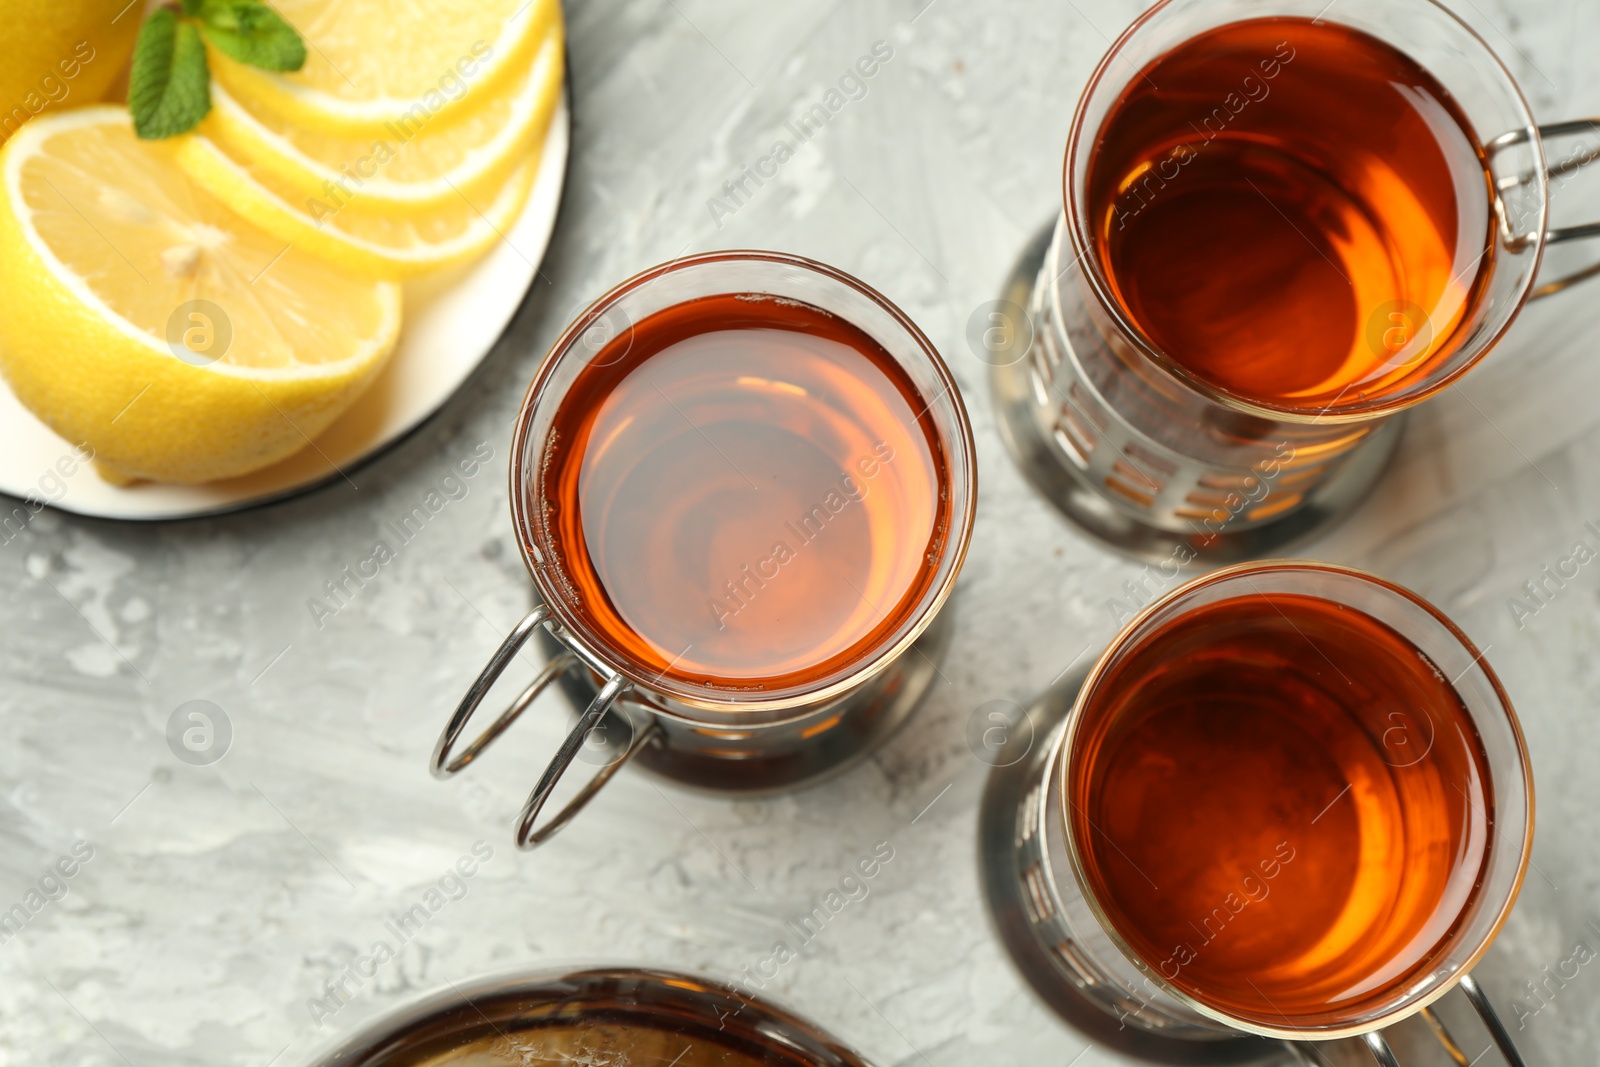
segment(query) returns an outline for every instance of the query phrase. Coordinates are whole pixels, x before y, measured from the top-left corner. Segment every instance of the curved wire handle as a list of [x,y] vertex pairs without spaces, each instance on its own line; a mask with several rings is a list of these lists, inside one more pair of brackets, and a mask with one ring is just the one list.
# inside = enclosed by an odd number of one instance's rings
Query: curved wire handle
[[[1542,142],[1600,130],[1600,118],[1586,118],[1538,126],[1536,132]],[[1587,267],[1538,286],[1529,294],[1529,299],[1538,299],[1562,291],[1583,280],[1600,274],[1600,261]],[[1555,243],[1600,236],[1600,221],[1569,226],[1548,228],[1542,237],[1547,243]],[[1600,148],[1586,149],[1552,166],[1545,167],[1546,179],[1565,176],[1600,158]],[[1527,142],[1533,136],[1529,130],[1518,129],[1491,140],[1485,147],[1489,155],[1511,146]],[[1536,234],[1512,235],[1497,197],[1497,206],[1508,245],[1514,250],[1539,238]],[[1496,184],[1496,191],[1501,192],[1533,182],[1537,176],[1529,172],[1500,179]]]
[[[549,622],[553,613],[542,603],[529,612],[510,632],[473,683],[438,738],[431,759],[431,774],[440,779],[453,776],[472,762],[512,724],[550,684],[567,671],[581,666],[581,660],[568,649],[549,660],[524,690],[483,732],[452,759],[451,751],[494,683],[538,627]],[[599,723],[614,702],[632,685],[620,675],[614,675],[606,682],[555,753],[523,807],[516,825],[517,847],[528,850],[544,842],[569,823],[627,761],[660,733],[657,723],[638,731],[621,756],[599,770],[574,798],[542,828],[533,827],[538,815],[562,776],[568,770],[591,730]]]
[[599,692],[565,739],[526,801],[517,821],[516,839],[519,849],[531,849],[543,843],[562,829],[576,816],[622,766],[660,733],[660,726],[653,721],[645,729],[637,730],[630,744],[620,757],[603,767],[579,791],[544,827],[535,830],[534,824],[547,799],[585,741],[589,732],[597,726],[615,699],[631,685],[619,675],[612,677]]
[[[1479,1016],[1508,1067],[1528,1067],[1486,995],[1475,979],[1469,975],[1461,978],[1458,984]],[[1459,1067],[1469,1067],[1478,1061],[1469,1059],[1449,1031],[1431,1008],[1424,1008],[1421,1013],[1448,1056]],[[1362,1035],[1361,1040],[1380,1067],[1403,1067],[1380,1030]],[[1323,1062],[1321,1055],[1308,1051],[1312,1046],[1292,1042],[1289,1047],[1301,1062],[1316,1067]]]

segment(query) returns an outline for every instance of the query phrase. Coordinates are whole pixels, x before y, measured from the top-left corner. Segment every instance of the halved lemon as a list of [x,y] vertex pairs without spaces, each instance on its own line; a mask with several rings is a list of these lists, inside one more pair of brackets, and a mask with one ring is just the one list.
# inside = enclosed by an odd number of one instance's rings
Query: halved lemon
[[89,448],[116,477],[194,483],[238,475],[272,464],[303,448],[361,394],[393,351],[401,322],[401,293],[395,284],[360,280],[247,223],[189,181],[164,143],[138,140],[123,107],[96,106],[43,116],[29,123],[0,150],[0,369],[22,403],[68,442]]
[[560,19],[559,0],[434,0],[421,4],[399,4],[386,0],[274,0],[273,6],[305,39],[308,56],[300,72],[273,73],[245,65],[211,50],[214,75],[236,98],[299,128],[375,137],[385,137],[386,126],[424,117],[440,127],[468,114],[461,102],[486,95],[527,69],[548,28]]
[[399,216],[371,211],[358,201],[301,197],[295,187],[233,157],[217,143],[198,133],[175,138],[175,159],[197,184],[250,222],[291,245],[365,277],[400,280],[473,260],[503,237],[525,205],[538,170],[538,157],[525,154],[513,173],[489,201],[475,201],[458,194],[454,202],[426,214]]
[[125,0],[53,0],[48,4],[30,0],[0,0],[0,115],[0,143],[4,141],[29,118],[45,110],[103,99],[132,52],[144,9]]
[[475,101],[469,117],[436,130],[427,117],[392,125],[378,138],[304,129],[267,111],[254,110],[232,96],[222,84],[212,86],[213,109],[199,129],[232,157],[259,172],[295,203],[357,204],[367,212],[410,215],[454,207],[463,199],[487,204],[544,136],[561,95],[564,61],[562,35],[558,24],[548,32],[531,68],[499,91]]

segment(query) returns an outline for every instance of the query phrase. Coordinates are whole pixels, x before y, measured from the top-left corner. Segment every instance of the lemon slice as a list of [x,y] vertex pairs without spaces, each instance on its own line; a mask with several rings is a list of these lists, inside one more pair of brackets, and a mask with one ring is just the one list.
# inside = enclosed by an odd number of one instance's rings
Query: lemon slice
[[136,139],[124,108],[97,106],[42,116],[23,127],[0,154],[0,367],[20,401],[68,442],[87,447],[116,477],[195,483],[242,474],[278,461],[305,446],[361,394],[390,355],[400,330],[399,286],[356,279],[245,222],[188,180],[164,144]]
[[301,129],[268,113],[255,114],[219,84],[212,87],[213,109],[199,129],[230,156],[262,174],[295,203],[323,202],[333,208],[352,203],[370,213],[415,214],[458,206],[462,199],[486,204],[545,135],[562,90],[563,64],[562,36],[558,25],[547,36],[530,70],[505,89],[475,103],[469,117],[436,131],[425,121],[392,126],[381,139]]
[[462,101],[487,95],[528,68],[538,45],[561,16],[558,0],[430,0],[426,3],[394,3],[389,0],[274,0],[273,6],[305,39],[308,56],[300,72],[274,73],[247,66],[213,50],[208,53],[217,79],[238,99],[289,124],[322,132],[384,137],[388,126],[424,120],[438,127],[463,117]]
[[290,245],[368,278],[404,279],[463,263],[480,255],[504,235],[526,203],[538,170],[538,158],[526,156],[490,202],[476,202],[458,194],[454,202],[426,214],[406,217],[370,211],[358,201],[342,203],[336,199],[300,198],[293,186],[232,157],[215,142],[197,133],[176,138],[175,159],[195,182],[248,221]]

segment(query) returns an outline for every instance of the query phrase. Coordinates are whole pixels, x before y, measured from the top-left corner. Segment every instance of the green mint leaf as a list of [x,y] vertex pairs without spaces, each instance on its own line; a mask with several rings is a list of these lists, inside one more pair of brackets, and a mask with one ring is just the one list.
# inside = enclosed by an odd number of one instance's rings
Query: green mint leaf
[[196,0],[203,33],[207,42],[220,51],[241,63],[272,71],[297,71],[303,66],[306,56],[305,45],[296,30],[268,5],[257,0]]
[[205,0],[181,0],[183,14],[192,18],[198,18]]
[[135,47],[130,74],[128,100],[135,131],[140,138],[158,140],[191,130],[210,110],[209,73],[203,44],[194,25],[181,22],[176,11],[170,8],[159,8],[149,17],[141,28]]

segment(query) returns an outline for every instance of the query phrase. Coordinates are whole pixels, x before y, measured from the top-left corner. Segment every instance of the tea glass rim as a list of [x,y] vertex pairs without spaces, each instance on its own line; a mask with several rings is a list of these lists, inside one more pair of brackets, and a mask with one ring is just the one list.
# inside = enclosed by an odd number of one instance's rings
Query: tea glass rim
[[[896,662],[926,630],[949,600],[969,549],[977,505],[977,457],[970,421],[957,383],[934,344],[896,304],[867,283],[831,265],[796,254],[758,249],[727,249],[686,255],[649,267],[607,290],[574,318],[547,351],[524,396],[513,429],[508,478],[513,521],[523,561],[564,642],[593,665],[625,679],[635,691],[663,696],[694,711],[726,715],[742,730],[778,726],[815,712],[819,707],[860,687]],[[569,610],[563,595],[533,558],[534,526],[529,510],[532,499],[523,461],[530,444],[534,414],[560,364],[573,357],[579,339],[621,298],[670,274],[699,266],[753,262],[798,268],[852,289],[882,310],[906,334],[942,386],[927,403],[930,408],[948,395],[957,439],[946,441],[948,464],[964,469],[969,489],[953,509],[941,564],[944,574],[913,608],[909,623],[897,639],[881,643],[858,668],[827,684],[772,699],[714,700],[703,695],[704,688],[644,671]],[[652,702],[650,712],[696,725],[730,725],[729,720],[698,718]],[[730,285],[728,293],[759,292]],[[549,400],[559,406],[564,395]]]
[[[1544,145],[1535,116],[1514,75],[1481,35],[1439,0],[1387,0],[1428,6],[1456,24],[1480,49],[1480,59],[1488,60],[1487,76],[1496,79],[1520,112],[1517,125],[1505,132],[1522,134],[1534,156],[1532,179],[1540,207],[1533,229],[1532,258],[1515,294],[1512,311],[1492,334],[1477,341],[1478,352],[1451,370],[1426,381],[1424,387],[1375,401],[1360,401],[1319,411],[1262,401],[1210,383],[1167,354],[1122,307],[1097,255],[1092,222],[1074,190],[1073,171],[1080,154],[1092,150],[1103,124],[1092,131],[1085,129],[1087,104],[1106,81],[1112,66],[1135,35],[1161,18],[1170,7],[1185,0],[1160,0],[1130,23],[1101,58],[1076,104],[1063,163],[1063,201],[1076,260],[1102,309],[1147,360],[1181,384],[1230,409],[1267,419],[1306,424],[1362,423],[1412,408],[1457,381],[1501,341],[1535,287],[1544,252],[1549,210],[1549,183]],[[1116,87],[1119,93],[1139,74],[1135,73]],[[1314,21],[1339,21],[1325,12]],[[1289,17],[1264,14],[1249,20]]]
[[[1497,675],[1470,638],[1438,608],[1407,588],[1360,568],[1311,560],[1282,558],[1245,562],[1206,573],[1162,595],[1127,621],[1088,671],[1067,718],[1053,757],[1052,777],[1059,780],[1060,810],[1067,856],[1081,894],[1095,920],[1125,958],[1160,989],[1203,1016],[1236,1030],[1289,1041],[1332,1040],[1377,1032],[1422,1010],[1453,989],[1478,963],[1499,934],[1513,908],[1530,865],[1536,812],[1532,768],[1526,741],[1515,710]],[[1497,914],[1477,944],[1464,954],[1451,977],[1405,998],[1388,1012],[1358,1022],[1334,1026],[1270,1027],[1212,1007],[1171,983],[1127,942],[1103,907],[1086,874],[1071,812],[1072,803],[1068,780],[1071,753],[1090,698],[1115,659],[1147,636],[1143,631],[1149,620],[1182,598],[1242,574],[1259,574],[1265,572],[1299,572],[1333,574],[1372,584],[1419,607],[1441,625],[1458,641],[1483,673],[1515,740],[1526,812],[1517,871]],[[1470,900],[1460,914],[1468,914]]]
[[[579,998],[594,992],[584,987],[609,981],[647,985],[662,991],[663,998],[722,998],[743,1005],[728,1016],[750,1013],[752,1026],[774,1027],[797,1053],[814,1057],[818,1048],[837,1058],[818,1067],[871,1067],[822,1026],[781,1000],[739,990],[737,980],[726,981],[672,965],[602,958],[595,960],[551,961],[490,970],[458,981],[427,985],[345,1033],[335,1036],[313,1052],[308,1067],[367,1067],[380,1061],[391,1067],[397,1057],[423,1041],[460,1038],[461,1032],[482,1029],[503,1034],[502,1002],[511,1002],[541,1008],[558,1006],[577,989]],[[815,1048],[802,1047],[796,1040],[810,1042]],[[657,1009],[664,1015],[670,1010],[664,1004]]]

